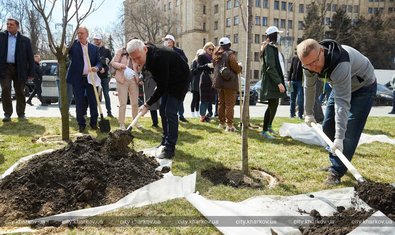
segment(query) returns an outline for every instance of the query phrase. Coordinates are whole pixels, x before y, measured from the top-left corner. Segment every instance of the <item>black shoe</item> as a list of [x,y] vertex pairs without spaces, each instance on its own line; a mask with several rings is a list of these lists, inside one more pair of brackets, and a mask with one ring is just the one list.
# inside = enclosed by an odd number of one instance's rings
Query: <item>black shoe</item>
[[11,117],[9,115],[5,115],[2,121],[5,122],[10,122],[11,121]]
[[26,116],[24,115],[19,115],[18,118],[19,120],[24,121],[22,120],[27,120]]
[[326,185],[336,185],[340,184],[341,180],[339,176],[332,172],[330,172],[325,182]]
[[111,114],[113,113],[109,113],[108,112],[107,117],[113,118],[115,117]]
[[189,122],[184,118],[186,117],[181,117],[178,119],[182,122]]
[[82,133],[85,131],[85,126],[79,126],[79,132]]
[[159,128],[159,125],[157,124],[152,124],[151,128],[152,127],[155,128]]
[[98,129],[97,125],[90,125],[91,129],[93,130],[97,130]]
[[392,111],[387,114],[395,114],[395,111]]
[[175,155],[176,154],[172,151],[167,151],[166,150],[162,151],[157,157],[156,155],[156,158],[161,159],[172,159]]
[[41,106],[48,106],[48,104],[46,103],[41,103]]
[[26,104],[29,104],[31,106],[35,106],[31,103],[32,102],[28,100],[27,102],[26,100]]

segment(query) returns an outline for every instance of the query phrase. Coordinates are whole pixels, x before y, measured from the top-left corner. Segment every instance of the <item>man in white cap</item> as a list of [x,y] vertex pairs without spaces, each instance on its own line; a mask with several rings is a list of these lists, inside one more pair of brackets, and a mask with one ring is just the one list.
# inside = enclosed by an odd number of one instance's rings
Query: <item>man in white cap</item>
[[94,43],[99,49],[99,54],[101,63],[103,66],[99,72],[98,71],[98,76],[99,76],[101,80],[101,84],[103,91],[107,113],[108,118],[109,117],[115,117],[112,115],[111,108],[111,102],[109,94],[109,79],[108,74],[109,68],[108,64],[112,59],[112,55],[110,50],[105,47],[102,41],[102,36],[98,34],[95,34],[93,38],[94,39]]
[[34,75],[34,58],[30,39],[19,32],[19,21],[14,18],[7,18],[7,29],[0,33],[0,82],[2,90],[1,96],[4,113],[3,123],[11,121],[11,116],[13,112],[11,93],[12,82],[15,90],[17,103],[16,106],[16,110],[19,120],[25,120],[25,109],[26,105],[24,89],[25,85],[27,79],[33,79]]
[[[173,49],[188,65],[188,60],[183,50],[175,46],[175,39],[173,35],[167,34],[163,39],[164,43],[163,44],[164,46]],[[183,122],[187,122],[187,121],[184,116],[184,110],[183,101],[180,101],[179,106],[179,110],[178,114],[179,116],[179,120]]]

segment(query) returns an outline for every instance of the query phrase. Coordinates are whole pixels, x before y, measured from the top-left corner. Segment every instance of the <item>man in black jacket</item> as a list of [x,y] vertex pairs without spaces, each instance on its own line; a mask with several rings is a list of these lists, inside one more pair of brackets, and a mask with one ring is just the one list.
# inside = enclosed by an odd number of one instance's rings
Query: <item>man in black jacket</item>
[[15,90],[17,103],[16,108],[17,115],[20,120],[26,120],[25,111],[26,103],[24,89],[27,79],[33,79],[34,75],[34,62],[32,49],[30,39],[22,35],[19,31],[19,21],[13,18],[7,18],[7,30],[0,32],[0,82],[2,90],[2,94],[1,97],[3,105],[4,115],[3,122],[7,122],[11,121],[11,116],[13,112],[11,93],[12,81]]
[[166,48],[158,48],[153,45],[145,45],[140,39],[132,39],[127,45],[127,50],[133,62],[133,69],[139,73],[143,68],[151,72],[157,85],[155,90],[151,97],[147,100],[145,104],[140,107],[140,111],[144,115],[148,111],[150,106],[160,99],[161,99],[160,113],[162,121],[163,133],[161,144],[164,146],[162,153],[157,156],[157,158],[173,158],[175,154],[175,147],[178,136],[178,119],[177,115],[179,102],[183,100],[188,90],[189,65],[174,51]]
[[103,66],[99,72],[98,71],[98,76],[99,76],[101,80],[101,84],[105,101],[106,108],[108,117],[113,117],[111,110],[111,102],[109,94],[109,80],[108,73],[109,69],[108,64],[112,59],[111,51],[103,45],[102,39],[101,35],[96,34],[93,38],[94,40],[94,44],[99,48],[99,52],[100,60]]
[[303,120],[304,106],[304,97],[303,86],[302,82],[303,74],[302,65],[295,51],[295,56],[292,58],[291,65],[289,73],[289,86],[291,91],[290,104],[290,117],[293,118],[295,117],[295,106],[296,102],[298,106],[298,117]]

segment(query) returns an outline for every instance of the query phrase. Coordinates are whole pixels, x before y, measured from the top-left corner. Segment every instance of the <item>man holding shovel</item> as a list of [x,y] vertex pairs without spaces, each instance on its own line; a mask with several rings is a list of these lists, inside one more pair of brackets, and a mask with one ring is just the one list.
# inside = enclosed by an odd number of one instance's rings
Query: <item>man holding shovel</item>
[[376,78],[374,74],[374,69],[368,58],[367,58],[354,48],[340,44],[332,40],[326,40],[319,42],[312,39],[308,39],[297,45],[297,53],[304,69],[305,81],[304,85],[305,105],[305,121],[309,126],[316,121],[313,115],[313,108],[315,100],[316,84],[317,78],[331,85],[333,89],[327,103],[323,125],[323,131],[333,142],[333,147],[329,155],[332,165],[328,168],[329,174],[325,183],[329,185],[334,185],[339,184],[342,176],[346,173],[347,169],[340,159],[334,154],[336,149],[340,150],[350,162],[352,159],[370,111],[377,88]]
[[179,102],[183,100],[188,90],[188,86],[189,66],[175,51],[167,48],[159,48],[151,44],[145,46],[144,42],[138,39],[134,39],[127,43],[127,51],[133,63],[134,70],[140,72],[144,65],[144,69],[150,71],[157,85],[155,90],[151,97],[139,108],[143,116],[148,111],[150,106],[161,99],[160,112],[163,130],[161,145],[165,146],[157,158],[165,158],[170,159],[174,157],[175,153],[175,147],[178,136],[178,112]]
[[94,87],[89,82],[91,78],[89,77],[90,73],[95,73],[101,69],[102,67],[99,54],[98,47],[88,42],[89,33],[87,28],[83,26],[80,26],[77,32],[78,38],[73,44],[69,51],[70,64],[67,73],[67,83],[72,84],[76,105],[76,116],[79,127],[79,132],[84,132],[86,125],[86,121],[84,117],[85,110],[85,93],[87,97],[90,111],[90,127],[95,130],[97,129],[97,122],[98,118],[97,103],[95,98]]

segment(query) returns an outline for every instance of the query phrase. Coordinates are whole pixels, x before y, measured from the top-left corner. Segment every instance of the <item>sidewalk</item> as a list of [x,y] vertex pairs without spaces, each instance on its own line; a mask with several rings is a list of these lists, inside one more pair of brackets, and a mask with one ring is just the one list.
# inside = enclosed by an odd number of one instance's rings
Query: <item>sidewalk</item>
[[[31,102],[35,105],[33,106],[26,104],[26,111],[25,113],[27,117],[61,117],[57,102],[48,106],[39,106],[40,102],[36,97]],[[379,116],[394,117],[395,119],[395,115],[388,114],[391,110],[392,106],[376,106],[371,109],[370,116],[375,117]],[[250,106],[250,118],[263,118],[267,105],[259,103],[255,106]],[[112,113],[116,118],[118,115],[118,98],[115,91],[110,91],[111,105],[112,109]],[[192,94],[188,93],[185,99],[184,104],[184,109],[185,111],[184,116],[188,118],[192,117],[190,109],[190,105],[192,98]],[[289,105],[279,105],[276,115],[278,117],[289,117]],[[238,118],[240,117],[240,109],[237,104],[235,107],[235,117]],[[105,107],[104,100],[100,103],[105,117],[107,112]],[[4,113],[2,108],[2,104],[0,101],[0,116],[1,120],[4,116]],[[14,112],[12,118],[18,117],[15,112],[16,102],[14,99],[13,104]],[[75,105],[72,105],[69,112],[73,115],[75,115]],[[131,115],[131,109],[129,104],[127,107],[126,114],[127,116]]]

